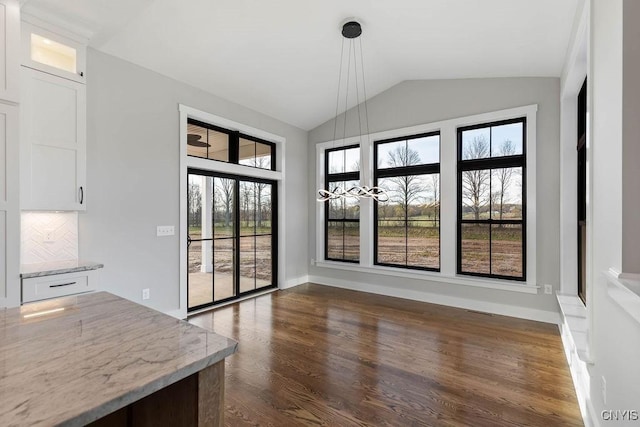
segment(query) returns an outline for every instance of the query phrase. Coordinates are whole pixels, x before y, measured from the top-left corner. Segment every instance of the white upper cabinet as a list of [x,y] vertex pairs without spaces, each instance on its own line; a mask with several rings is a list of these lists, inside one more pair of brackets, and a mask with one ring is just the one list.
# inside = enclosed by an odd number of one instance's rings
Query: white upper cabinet
[[79,82],[85,83],[86,47],[84,44],[62,36],[50,31],[23,21],[22,26],[22,65],[31,68]]
[[21,106],[21,148],[20,167],[21,206],[22,210],[86,210],[86,204],[86,88],[84,84],[22,66]]
[[0,100],[12,102],[16,103],[19,102],[19,94],[18,90],[20,77],[19,76],[20,52],[20,19],[19,6],[17,0],[0,0],[0,51],[4,53],[0,57]]

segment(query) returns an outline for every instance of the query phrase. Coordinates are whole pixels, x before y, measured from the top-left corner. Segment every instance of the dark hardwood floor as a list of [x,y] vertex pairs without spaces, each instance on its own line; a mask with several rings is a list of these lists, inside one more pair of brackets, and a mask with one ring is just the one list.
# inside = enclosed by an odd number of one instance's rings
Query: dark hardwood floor
[[190,322],[239,341],[239,351],[226,361],[226,425],[294,426],[299,425],[352,426],[583,426],[557,326],[317,285],[307,284],[235,304],[190,318]]

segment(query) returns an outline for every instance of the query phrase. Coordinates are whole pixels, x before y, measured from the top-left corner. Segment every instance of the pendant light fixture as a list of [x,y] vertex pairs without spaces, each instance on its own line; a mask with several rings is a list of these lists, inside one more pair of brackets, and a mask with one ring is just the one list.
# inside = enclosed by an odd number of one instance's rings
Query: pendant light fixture
[[[356,103],[358,115],[359,138],[361,143],[363,132],[363,124],[361,118],[359,84],[360,76],[362,86],[366,135],[369,136],[369,129],[366,92],[366,88],[364,80],[364,64],[362,50],[362,42],[359,38],[362,33],[362,28],[360,23],[354,20],[350,20],[343,25],[341,33],[343,38],[336,105],[336,114],[334,122],[334,145],[336,140],[341,95],[340,88],[343,77],[343,66],[345,42],[349,43],[348,64],[344,77],[346,78],[346,89],[343,95],[345,100],[344,122],[342,139],[345,140],[347,118],[350,72],[350,66],[353,61],[356,91]],[[324,202],[331,200],[351,198],[361,199],[370,198],[380,202],[385,202],[390,199],[385,189],[377,187],[357,186],[346,189],[337,186],[333,189],[319,189],[317,201]],[[360,71],[358,67],[358,59],[360,63]],[[359,39],[357,44],[355,39]]]

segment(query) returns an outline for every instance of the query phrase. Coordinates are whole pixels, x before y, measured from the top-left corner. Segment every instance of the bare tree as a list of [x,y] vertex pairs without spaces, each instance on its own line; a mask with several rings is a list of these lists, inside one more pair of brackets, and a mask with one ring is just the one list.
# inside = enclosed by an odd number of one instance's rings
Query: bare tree
[[[402,211],[403,216],[406,218],[409,206],[413,203],[419,202],[422,197],[421,194],[424,188],[424,184],[418,176],[400,176],[388,178],[394,185],[395,188],[390,189],[391,196],[390,199],[399,205]],[[420,163],[420,157],[418,152],[409,148],[405,146],[400,146],[388,153],[388,157],[387,162],[389,167],[402,167],[414,165]]]
[[189,224],[201,226],[202,193],[200,187],[197,183],[191,182],[188,185],[188,204]]
[[[463,192],[462,196],[466,206],[470,207],[476,220],[479,219],[482,206],[490,195],[489,181],[490,175],[487,170],[470,170],[463,172],[462,177]],[[489,143],[483,135],[478,135],[464,148],[464,159],[475,159],[488,157],[489,151]]]
[[255,198],[254,200],[255,184],[248,182],[240,182],[240,191],[241,213],[240,222],[244,218],[245,223],[245,227],[249,227],[251,219],[255,220]]
[[234,193],[235,189],[235,184],[234,180],[230,179],[220,178],[214,178],[215,184],[214,195],[221,200],[223,205],[224,211],[224,226],[227,227],[230,225],[231,217],[231,210],[233,202]]
[[[262,220],[263,198],[266,192],[267,187],[271,185],[267,183],[257,182],[255,183],[256,201],[256,227],[261,229],[262,225]],[[266,169],[270,169],[271,161],[270,157],[266,156],[262,156],[260,157],[256,157],[256,167]],[[270,200],[264,205],[269,209],[270,214],[271,205]]]
[[440,202],[440,174],[431,174],[431,183],[430,185],[433,197],[432,205],[433,211],[433,217],[437,220],[439,216]]
[[[514,168],[504,168],[495,170],[494,175],[497,181],[496,183],[497,189],[495,192],[496,197],[495,201],[499,206],[499,220],[503,219],[504,208],[505,202],[508,202],[508,190],[512,180],[514,172]],[[510,156],[515,154],[515,146],[511,140],[505,140],[500,147],[499,154],[502,156]]]

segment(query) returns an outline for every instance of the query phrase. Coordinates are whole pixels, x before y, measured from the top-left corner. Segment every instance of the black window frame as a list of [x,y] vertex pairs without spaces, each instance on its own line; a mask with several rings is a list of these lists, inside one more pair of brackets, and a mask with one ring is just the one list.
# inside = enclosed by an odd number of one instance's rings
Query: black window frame
[[[526,116],[513,119],[501,120],[456,128],[457,136],[457,247],[456,273],[460,275],[526,282],[527,273],[527,182],[526,178],[527,124]],[[492,218],[475,220],[475,219],[462,219],[463,207],[463,172],[471,170],[490,170],[511,167],[522,167],[522,220],[501,220]],[[517,224],[522,226],[522,277],[497,274],[470,272],[462,271],[462,224],[489,224],[489,271],[492,271],[492,225],[503,224]],[[501,126],[514,123],[522,123],[522,154],[507,156],[498,156],[476,159],[463,160],[462,136],[464,131]],[[489,150],[491,156],[491,133],[490,131]],[[491,185],[489,190],[491,194]]]
[[[373,148],[373,178],[374,186],[378,186],[378,179],[385,178],[414,175],[429,175],[437,173],[441,175],[441,133],[439,130],[430,132],[392,138],[374,141]],[[435,163],[378,169],[378,146],[382,144],[421,138],[432,136],[439,136],[439,162]],[[408,265],[408,256],[405,257],[407,263],[403,264],[386,263],[378,261],[378,206],[379,202],[374,200],[373,219],[373,231],[374,235],[373,242],[373,265],[424,271],[440,272],[442,256],[441,251],[441,203],[438,204],[438,268]],[[408,254],[408,245],[405,238],[405,254]],[[405,213],[405,228],[407,227],[408,219]],[[439,185],[441,189],[441,183],[439,180]]]
[[[230,163],[262,170],[276,170],[276,144],[272,142],[250,135],[228,129],[190,118],[188,118],[187,123],[228,135],[229,151],[229,161],[226,162],[222,160],[213,159],[206,157],[192,155],[187,153],[187,157],[199,158],[224,163]],[[239,162],[239,153],[240,147],[239,142],[240,138],[246,139],[255,142],[269,146],[271,150],[270,155],[270,169],[262,168],[256,166],[246,165],[241,165]]]
[[587,296],[586,265],[587,265],[586,256],[587,229],[586,222],[587,218],[586,214],[587,202],[587,148],[586,144],[587,124],[587,98],[588,96],[587,81],[586,77],[577,98],[577,134],[578,138],[576,147],[577,151],[576,161],[577,167],[577,216],[576,220],[577,226],[577,294],[582,301],[586,306]]
[[[330,173],[329,168],[329,159],[330,153],[355,148],[361,149],[360,144],[349,145],[326,149],[324,155],[324,166],[325,181],[324,186],[325,190],[332,191],[330,182],[356,181],[360,181],[360,170],[350,172]],[[329,257],[329,222],[355,223],[358,224],[358,229],[360,224],[360,211],[357,219],[349,219],[345,218],[339,219],[329,219],[330,205],[330,201],[325,201],[324,242],[324,260],[331,261],[342,262],[356,264],[360,264],[360,244],[358,244],[358,260],[344,259],[344,230],[343,233],[343,247],[342,245],[343,258],[333,258]]]

